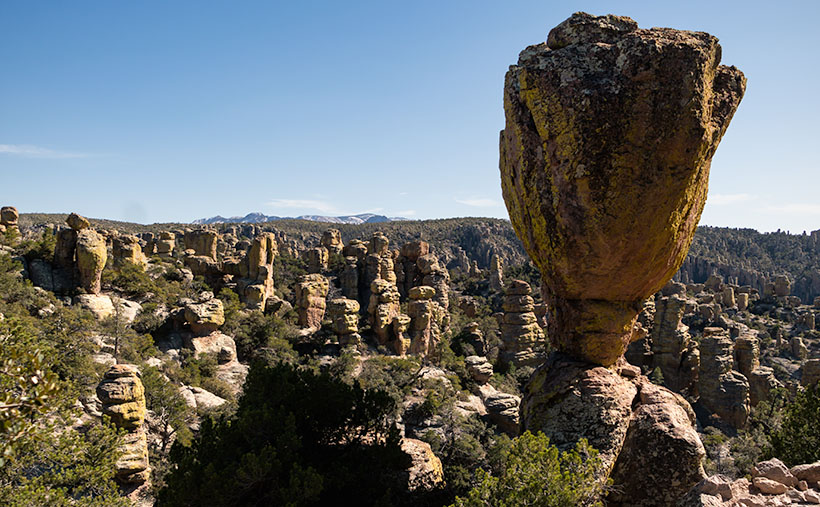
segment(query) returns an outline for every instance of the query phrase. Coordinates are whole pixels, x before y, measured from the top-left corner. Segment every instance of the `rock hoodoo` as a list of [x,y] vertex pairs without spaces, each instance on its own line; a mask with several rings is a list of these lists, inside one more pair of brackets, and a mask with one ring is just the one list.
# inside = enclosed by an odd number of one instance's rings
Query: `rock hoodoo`
[[504,312],[501,327],[502,344],[499,358],[502,363],[514,365],[517,367],[537,365],[544,360],[543,332],[537,323],[537,319],[534,312],[534,301],[530,295],[531,289],[529,283],[519,280],[512,280],[507,287],[503,303]]
[[145,483],[150,476],[149,460],[145,427],[146,405],[144,390],[139,371],[135,365],[115,364],[107,371],[96,389],[96,393],[102,404],[102,413],[108,416],[117,427],[127,431],[122,444],[122,455],[116,464],[116,479],[124,485],[139,485]]
[[[652,384],[622,357],[633,336],[645,300],[662,288],[683,263],[705,202],[711,158],[743,95],[746,80],[738,69],[719,65],[721,50],[715,36],[664,28],[640,29],[631,18],[577,13],[550,31],[547,42],[526,48],[506,75],[504,94],[506,125],[500,136],[500,166],[502,189],[513,227],[542,275],[545,298],[550,310],[548,333],[555,352],[534,374],[526,388],[521,410],[521,428],[544,432],[555,444],[569,446],[585,436],[600,452],[617,487],[609,500],[612,505],[671,505],[703,477],[704,449],[695,431],[693,410],[682,397]],[[641,487],[641,483],[664,482],[663,494]],[[677,317],[669,320],[677,332]]]
[[295,295],[298,317],[299,327],[317,330],[321,327],[322,320],[324,316],[326,307],[326,299],[329,289],[329,283],[327,279],[320,274],[309,274],[301,277],[296,287]]
[[621,356],[631,340],[633,325],[644,299],[658,291],[679,268],[687,252],[706,199],[710,160],[743,95],[746,79],[738,69],[719,65],[721,51],[717,39],[709,34],[661,28],[641,29],[630,18],[577,13],[551,31],[547,42],[526,48],[506,75],[504,96],[506,124],[500,138],[500,165],[503,195],[514,227],[534,263],[540,268],[553,314],[548,335],[557,349],[598,364],[611,365]]

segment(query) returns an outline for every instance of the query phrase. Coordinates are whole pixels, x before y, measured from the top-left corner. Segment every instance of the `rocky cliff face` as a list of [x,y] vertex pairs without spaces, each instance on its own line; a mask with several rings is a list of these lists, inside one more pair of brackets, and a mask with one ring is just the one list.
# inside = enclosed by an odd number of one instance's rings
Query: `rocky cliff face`
[[[522,429],[543,430],[559,445],[570,445],[583,436],[599,449],[624,497],[613,494],[610,501],[635,505],[669,505],[702,477],[703,447],[694,430],[694,413],[683,397],[651,384],[623,359],[645,299],[661,289],[683,263],[705,202],[711,158],[745,90],[745,79],[738,69],[719,65],[721,52],[716,38],[708,34],[657,28],[641,30],[631,18],[576,13],[551,31],[546,42],[526,48],[506,75],[504,93],[506,124],[500,138],[500,165],[503,195],[516,233],[541,273],[550,310],[549,337],[557,352],[532,375],[522,406]],[[662,495],[652,495],[638,483],[662,471],[675,479]],[[652,442],[651,452],[642,449],[643,442]]]

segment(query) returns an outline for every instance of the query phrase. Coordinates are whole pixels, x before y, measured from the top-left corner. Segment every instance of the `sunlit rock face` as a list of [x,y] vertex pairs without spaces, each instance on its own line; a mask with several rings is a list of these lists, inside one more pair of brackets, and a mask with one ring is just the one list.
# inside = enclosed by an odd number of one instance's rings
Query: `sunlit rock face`
[[743,95],[746,81],[739,69],[720,65],[721,49],[716,38],[708,34],[663,28],[640,29],[631,18],[577,13],[550,31],[547,42],[527,47],[507,73],[504,90],[506,124],[500,138],[500,168],[503,193],[512,223],[530,256],[542,273],[552,313],[549,335],[556,349],[597,364],[611,365],[623,354],[632,336],[633,325],[643,300],[660,289],[678,269],[686,254],[706,200],[710,161]]

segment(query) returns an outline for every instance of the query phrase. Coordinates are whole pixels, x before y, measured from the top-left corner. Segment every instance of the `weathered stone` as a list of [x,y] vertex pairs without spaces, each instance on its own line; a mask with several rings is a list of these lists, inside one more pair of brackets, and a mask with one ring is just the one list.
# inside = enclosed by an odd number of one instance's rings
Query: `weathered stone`
[[465,365],[468,373],[475,382],[480,385],[487,383],[493,374],[493,367],[486,357],[476,356],[469,356],[465,358]]
[[654,323],[652,327],[651,337],[652,341],[653,364],[661,369],[665,385],[676,392],[694,394],[700,360],[700,356],[688,331],[688,327],[682,323],[686,300],[677,295],[672,295],[655,301]]
[[202,336],[196,336],[185,339],[185,346],[194,351],[194,357],[198,358],[203,354],[213,354],[217,356],[217,360],[221,364],[227,363],[236,360],[237,356],[236,344],[233,338],[217,331],[214,331],[209,334]]
[[79,215],[75,213],[71,213],[66,219],[66,223],[72,230],[76,231],[80,231],[86,229],[90,227],[90,222],[86,218]]
[[444,483],[443,467],[441,461],[433,452],[429,444],[420,440],[408,438],[403,438],[401,444],[402,451],[410,456],[411,460],[411,464],[407,471],[407,480],[406,489],[411,492],[416,491],[431,491],[441,487]]
[[798,479],[798,480],[805,481],[812,484],[820,483],[820,461],[814,463],[798,465],[790,469],[790,473]]
[[204,230],[187,231],[183,237],[183,241],[186,249],[193,249],[196,255],[201,256],[205,256],[215,260],[217,259],[217,242],[218,236],[215,230],[202,229]]
[[774,283],[774,296],[779,297],[785,297],[791,294],[791,283],[788,277],[781,275],[775,278]]
[[518,366],[535,365],[543,360],[544,337],[533,310],[532,299],[529,295],[530,287],[526,282],[519,280],[513,280],[507,285],[503,302],[504,314],[501,325],[501,334],[502,344],[499,358],[502,363]]
[[436,292],[434,288],[427,286],[418,286],[410,288],[408,295],[410,299],[415,300],[427,300],[431,299],[435,296]]
[[158,241],[156,239],[156,252],[160,257],[167,258],[172,256],[175,248],[176,237],[174,233],[165,231],[160,234]]
[[121,235],[114,238],[112,252],[113,261],[116,266],[121,266],[125,264],[132,264],[144,270],[147,260],[140,245],[139,240],[136,236],[130,235]]
[[488,413],[489,418],[503,431],[512,436],[517,436],[519,428],[519,410],[521,399],[517,396],[499,391],[487,397],[483,401]]
[[358,299],[359,295],[359,270],[357,258],[352,256],[345,257],[345,265],[343,271],[339,277],[340,284],[344,297],[350,299]]
[[295,294],[299,327],[318,330],[321,326],[326,307],[326,299],[329,289],[329,282],[323,275],[314,273],[302,276],[296,285]]
[[801,385],[805,387],[810,387],[816,385],[820,379],[820,359],[809,359],[802,364],[801,371]]
[[343,341],[342,336],[354,334],[358,333],[358,326],[360,305],[357,301],[352,299],[338,298],[330,301],[327,308],[333,331],[340,336],[340,342]]
[[215,331],[225,322],[224,315],[224,308],[221,300],[214,298],[212,293],[203,293],[198,303],[191,302],[185,306],[184,316],[193,333],[198,336],[205,336],[209,335]]
[[399,301],[400,297],[397,287],[383,279],[376,279],[371,284],[370,290],[371,294],[368,309],[371,327],[377,338],[377,342],[381,345],[386,345],[395,340],[391,333],[393,320],[399,315],[400,311]]
[[745,376],[738,372],[733,370],[733,343],[723,330],[718,328],[706,328],[700,346],[699,390],[700,396],[699,403],[712,413],[716,414],[721,420],[735,428],[739,429],[745,427],[750,411],[749,385]]
[[321,246],[306,250],[304,253],[304,258],[309,273],[320,273],[327,270],[329,255],[328,251],[325,247]]
[[73,297],[73,304],[81,307],[91,312],[98,321],[100,321],[112,316],[115,314],[115,307],[111,298],[107,295],[93,294],[81,294]]
[[718,65],[721,51],[716,38],[701,32],[688,32],[663,28],[639,29],[633,20],[613,16],[597,17],[579,12],[553,30],[547,43],[528,47],[507,73],[505,85],[506,126],[500,137],[502,191],[514,227],[529,254],[542,273],[552,314],[548,335],[557,349],[598,364],[611,365],[621,356],[631,340],[633,326],[644,299],[659,290],[679,268],[684,259],[706,199],[710,160],[743,94],[746,80],[738,69]]
[[[633,410],[624,442],[611,475],[615,486],[608,498],[608,504],[637,506],[646,505],[672,505],[694,485],[705,477],[702,465],[706,452],[695,429],[695,416],[690,406],[682,397],[663,388],[652,384],[644,376],[637,383],[639,390],[637,407]],[[647,498],[646,484],[663,484]]]
[[493,254],[490,264],[490,271],[489,278],[491,290],[498,292],[504,292],[503,271],[503,261],[497,254]]
[[79,273],[79,277],[80,287],[86,292],[92,294],[98,294],[101,289],[101,275],[107,260],[107,249],[105,239],[99,234],[93,230],[89,229],[83,229],[77,234],[76,251],[77,266]]
[[146,435],[143,425],[146,415],[146,405],[144,389],[137,366],[116,363],[107,371],[96,389],[96,393],[102,404],[102,414],[108,416],[117,427],[125,429],[128,433],[124,436],[121,446],[122,454],[116,464],[116,479],[123,484],[143,484],[150,475]]
[[[751,476],[756,479],[762,477],[789,487],[797,486],[798,480],[785,465],[783,462],[776,458],[772,459],[758,463],[752,469]],[[754,485],[759,487],[756,481]]]
[[341,254],[344,247],[342,240],[340,231],[336,229],[329,229],[324,231],[321,240],[321,245],[331,253],[337,254]]

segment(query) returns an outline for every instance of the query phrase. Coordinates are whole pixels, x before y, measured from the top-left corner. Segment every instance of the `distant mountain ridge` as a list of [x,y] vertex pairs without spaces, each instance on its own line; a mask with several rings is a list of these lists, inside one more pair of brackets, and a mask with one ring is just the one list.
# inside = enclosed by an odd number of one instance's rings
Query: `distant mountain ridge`
[[227,217],[217,216],[193,220],[193,224],[243,223],[263,223],[281,220],[297,219],[318,222],[344,224],[354,224],[377,223],[397,221],[404,221],[408,219],[401,217],[390,217],[370,213],[366,213],[354,215],[340,216],[304,215],[296,217],[290,217],[270,216],[257,212],[247,214],[243,217],[239,216]]

